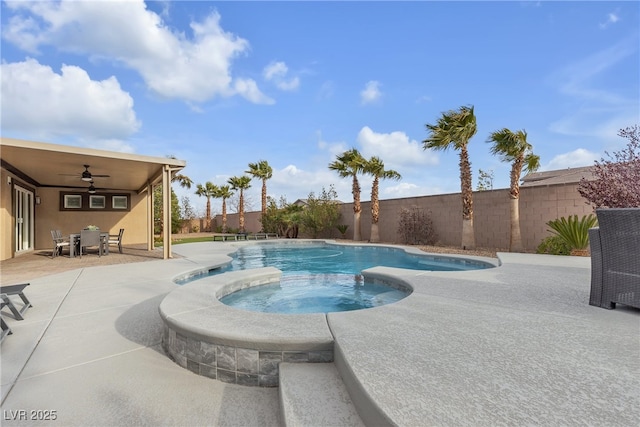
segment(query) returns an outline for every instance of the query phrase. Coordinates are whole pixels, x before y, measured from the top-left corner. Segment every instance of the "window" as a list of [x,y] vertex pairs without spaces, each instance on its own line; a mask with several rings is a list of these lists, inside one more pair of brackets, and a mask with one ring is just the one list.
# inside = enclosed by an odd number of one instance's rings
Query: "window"
[[105,200],[105,196],[99,195],[100,196],[95,195],[91,195],[89,198],[89,207],[92,209],[104,209],[106,205]]
[[80,195],[64,195],[64,208],[67,209],[81,209],[82,207],[82,196]]
[[60,191],[59,207],[60,211],[99,211],[108,212],[112,211],[125,212],[129,212],[131,208],[131,195],[124,193],[108,193],[90,194],[86,192],[66,192]]
[[127,209],[128,207],[128,197],[126,196],[112,196],[112,208],[115,209]]

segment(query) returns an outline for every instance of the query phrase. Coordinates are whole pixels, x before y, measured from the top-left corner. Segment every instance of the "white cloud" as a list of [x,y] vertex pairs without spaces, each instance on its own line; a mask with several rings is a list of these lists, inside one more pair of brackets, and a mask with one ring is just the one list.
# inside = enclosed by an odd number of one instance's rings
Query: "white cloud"
[[375,103],[381,99],[382,94],[380,90],[380,83],[377,81],[369,81],[365,86],[365,88],[360,92],[361,102],[363,105]]
[[600,29],[605,29],[610,25],[617,23],[619,21],[618,10],[616,10],[616,11],[608,13],[605,22],[599,24]]
[[541,170],[557,170],[576,167],[580,167],[593,165],[594,161],[600,157],[596,154],[585,149],[580,148],[573,151],[555,156],[548,164],[541,167]]
[[313,170],[305,170],[291,164],[281,169],[274,170],[272,179],[268,183],[268,188],[269,194],[279,198],[281,195],[286,197],[289,203],[293,202],[298,198],[306,198],[312,190],[316,195],[324,188],[328,190],[332,183],[336,189],[341,199],[350,195],[350,181],[341,179],[336,173],[327,169]]
[[21,132],[39,129],[42,136],[51,135],[70,135],[82,139],[125,138],[136,132],[140,126],[133,109],[133,100],[129,94],[122,90],[117,79],[113,77],[100,81],[91,80],[87,73],[79,67],[63,65],[60,74],[31,58],[27,61],[1,65],[2,93],[2,125],[4,129]]
[[[436,194],[442,194],[446,192],[441,188],[436,186],[428,187],[421,186],[411,183],[405,182],[401,182],[395,185],[390,185],[382,188],[381,193],[381,198],[386,199],[414,197]],[[384,182],[380,184],[384,186]]]
[[287,65],[283,62],[273,62],[264,68],[263,73],[265,80],[269,81],[273,81],[280,90],[287,91],[295,90],[299,87],[300,81],[298,77],[287,79],[288,69]]
[[322,100],[328,99],[332,98],[335,92],[335,85],[333,81],[325,81],[320,87],[317,93],[317,99]]
[[84,141],[83,145],[93,148],[111,151],[127,153],[134,153],[135,151],[134,147],[130,144],[120,140],[114,139],[99,139],[101,140]]
[[263,94],[258,88],[255,82],[251,79],[237,79],[234,84],[235,91],[249,101],[258,104],[274,104],[275,102],[273,99]]
[[107,60],[115,61],[137,71],[142,77],[150,90],[163,97],[195,102],[203,102],[218,96],[227,97],[239,94],[252,102],[264,103],[266,97],[260,93],[256,83],[246,78],[235,78],[231,76],[231,63],[238,56],[248,51],[249,42],[222,29],[220,25],[220,15],[215,11],[199,21],[190,23],[191,34],[176,32],[166,25],[159,15],[147,9],[145,3],[141,0],[114,3],[103,1],[64,1],[58,2],[18,2],[6,3],[7,7],[24,12],[11,18],[3,30],[3,37],[24,50],[36,53],[40,46],[51,45],[63,51],[90,56],[94,61]]
[[323,140],[321,132],[317,130],[318,142],[318,148],[329,153],[330,155],[330,159],[328,162],[335,160],[335,157],[339,155],[348,149],[347,143],[342,142],[328,142]]
[[403,132],[397,131],[389,133],[377,133],[365,125],[360,131],[357,137],[357,140],[361,147],[361,153],[367,158],[374,156],[378,156],[385,162],[385,166],[389,169],[394,169],[402,174],[401,168],[419,166],[434,165],[438,165],[438,157],[436,153],[431,150],[424,150],[422,144],[416,140],[412,140]]
[[557,118],[550,126],[550,130],[566,135],[593,136],[607,140],[617,134],[617,130],[637,121],[638,114],[637,93],[637,87],[627,87],[607,86],[604,84],[612,79],[603,77],[610,73],[615,73],[615,67],[620,67],[622,63],[632,55],[637,55],[637,37],[629,37],[609,47],[573,63],[556,72],[551,78],[553,84],[557,85],[560,92],[566,96],[568,100],[576,104],[566,116]]
[[631,55],[637,52],[637,40],[634,38],[629,38],[580,60],[568,65],[553,76],[558,80],[560,91],[565,94],[583,100],[588,100],[606,104],[616,104],[627,101],[627,94],[616,94],[609,90],[595,88],[595,81],[597,77],[613,67]]

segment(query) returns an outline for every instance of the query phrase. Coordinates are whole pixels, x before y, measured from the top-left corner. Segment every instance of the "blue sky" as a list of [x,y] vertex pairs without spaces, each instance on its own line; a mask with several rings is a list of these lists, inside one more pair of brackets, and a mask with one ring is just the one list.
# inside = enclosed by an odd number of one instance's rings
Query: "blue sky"
[[[494,188],[507,188],[510,166],[489,154],[488,133],[502,128],[525,129],[544,170],[592,165],[593,161],[626,144],[617,134],[618,129],[640,123],[640,2],[358,2],[20,1],[2,3],[1,136],[158,156],[173,155],[188,162],[183,172],[196,183],[224,184],[230,176],[242,175],[248,163],[266,159],[275,171],[268,185],[269,195],[292,202],[334,184],[340,200],[351,201],[350,183],[326,167],[340,153],[355,146],[367,157],[376,155],[402,175],[402,180],[381,182],[381,199],[459,192],[458,153],[424,151],[425,123],[434,123],[442,112],[473,104],[479,130],[468,146],[476,185],[478,169],[494,172]],[[254,180],[248,193],[250,208],[260,209],[260,183]],[[175,186],[174,190],[202,211],[205,200]],[[369,200],[371,179],[362,177],[363,200]]]

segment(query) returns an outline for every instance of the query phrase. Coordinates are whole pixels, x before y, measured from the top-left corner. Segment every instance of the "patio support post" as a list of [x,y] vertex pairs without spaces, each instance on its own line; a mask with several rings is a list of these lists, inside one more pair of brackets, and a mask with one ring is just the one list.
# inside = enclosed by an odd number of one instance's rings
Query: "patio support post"
[[163,258],[165,259],[172,258],[171,249],[171,169],[169,165],[164,165],[163,168],[162,178],[163,216]]
[[147,250],[151,251],[155,248],[154,235],[154,208],[153,210],[154,202],[154,195],[153,186],[151,182],[147,180],[147,189],[146,187],[147,195],[146,199],[148,216],[147,217]]

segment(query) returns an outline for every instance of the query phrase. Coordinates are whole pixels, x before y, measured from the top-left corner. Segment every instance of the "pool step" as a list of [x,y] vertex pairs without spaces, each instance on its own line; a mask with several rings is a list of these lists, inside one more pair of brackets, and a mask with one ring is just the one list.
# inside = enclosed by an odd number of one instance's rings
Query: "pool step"
[[333,363],[280,363],[279,368],[279,386],[281,413],[283,425],[290,427],[303,426],[365,426],[356,410],[337,370]]

